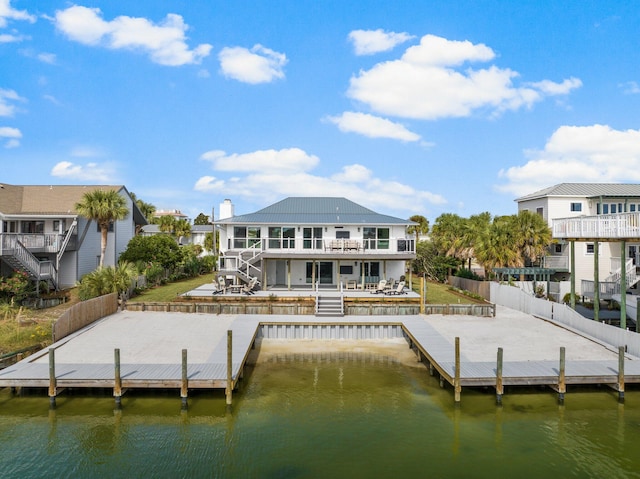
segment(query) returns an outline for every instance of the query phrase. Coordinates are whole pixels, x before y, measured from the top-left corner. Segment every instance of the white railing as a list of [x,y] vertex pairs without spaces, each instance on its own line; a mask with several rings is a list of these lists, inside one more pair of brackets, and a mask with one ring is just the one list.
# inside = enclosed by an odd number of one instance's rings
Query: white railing
[[338,252],[369,254],[388,253],[411,254],[416,252],[415,238],[394,238],[381,240],[377,239],[350,239],[328,238],[319,239],[283,238],[264,238],[260,240],[250,240],[256,244],[244,248],[245,242],[232,238],[228,241],[230,245],[238,245],[230,249],[236,254],[235,250],[244,251],[257,251],[261,252],[274,251],[303,255],[311,253],[324,253],[328,254]]
[[572,238],[595,239],[601,238],[606,239],[640,238],[640,212],[625,213],[610,215],[584,216],[568,218],[552,219],[552,230],[553,238],[563,238],[568,239]]

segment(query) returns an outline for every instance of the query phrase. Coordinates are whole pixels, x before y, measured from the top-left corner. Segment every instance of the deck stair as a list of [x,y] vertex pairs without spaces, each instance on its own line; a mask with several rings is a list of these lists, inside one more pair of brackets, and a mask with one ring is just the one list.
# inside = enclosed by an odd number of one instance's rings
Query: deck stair
[[[622,268],[618,267],[610,276],[599,282],[599,291],[601,300],[612,300],[613,296],[621,294],[621,286]],[[633,259],[627,259],[625,266],[625,271],[626,289],[630,288],[640,281],[640,275],[638,275],[636,266]],[[588,280],[582,280],[582,286],[583,296],[593,298],[595,285],[594,281]]]
[[38,281],[46,281],[49,286],[53,289],[57,289],[57,270],[51,261],[41,261],[36,257],[13,235],[2,235],[2,247],[0,251],[0,256],[5,263],[10,266],[13,270],[26,272],[31,279]]
[[340,317],[344,316],[344,307],[343,296],[335,294],[331,295],[325,294],[316,296],[316,308],[315,317]]
[[262,252],[261,241],[248,248],[240,250],[230,250],[225,253],[224,257],[224,261],[219,268],[219,272],[224,275],[237,277],[246,283],[250,282],[252,278],[257,278],[257,284],[260,285],[260,280],[262,276]]

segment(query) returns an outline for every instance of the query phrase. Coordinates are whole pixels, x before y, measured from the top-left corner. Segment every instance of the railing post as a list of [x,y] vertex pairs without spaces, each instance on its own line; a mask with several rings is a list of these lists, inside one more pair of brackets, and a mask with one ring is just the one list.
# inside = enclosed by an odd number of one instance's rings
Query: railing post
[[455,362],[454,385],[454,400],[456,404],[460,403],[461,399],[461,390],[460,377],[461,373],[460,356],[460,338],[455,336]]
[[116,408],[119,409],[121,408],[122,388],[121,375],[120,350],[117,347],[114,351],[115,378],[114,379],[114,392],[113,392],[115,400]]
[[502,405],[502,396],[504,392],[503,383],[503,348],[498,348],[497,357],[496,380],[496,400],[497,404]]
[[559,368],[558,391],[558,400],[560,404],[563,404],[566,391],[565,374],[565,368],[566,364],[565,359],[565,347],[560,347],[560,361]]
[[625,350],[625,346],[619,346],[618,351],[618,384],[617,386],[619,398],[619,402],[624,402],[624,392],[625,388],[624,381],[625,383],[624,374],[624,365],[625,357],[624,359]]
[[226,404],[227,408],[230,408],[232,404],[233,377],[232,374],[232,330],[228,330],[227,333],[227,382],[225,394],[226,398]]
[[188,380],[187,357],[187,349],[182,349],[182,371],[181,392],[181,396],[182,410],[187,409],[188,405]]
[[56,405],[57,384],[55,370],[55,348],[49,348],[49,387],[48,391],[49,399],[49,404],[51,409],[55,409]]

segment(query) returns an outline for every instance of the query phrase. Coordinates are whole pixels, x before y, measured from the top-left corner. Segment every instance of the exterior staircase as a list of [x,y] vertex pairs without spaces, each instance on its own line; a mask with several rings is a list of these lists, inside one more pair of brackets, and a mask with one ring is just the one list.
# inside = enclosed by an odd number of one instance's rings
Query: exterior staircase
[[252,278],[256,278],[258,286],[262,277],[262,243],[261,241],[248,248],[240,250],[230,250],[226,252],[220,264],[219,269],[220,274],[237,277],[245,283],[249,283]]
[[342,295],[335,295],[337,294],[328,295],[316,295],[316,306],[315,317],[340,317],[344,316],[344,304]]
[[[620,267],[613,272],[610,276],[599,282],[599,295],[601,300],[609,300],[614,299],[614,295],[621,295],[621,286],[622,268]],[[636,265],[634,265],[633,259],[627,259],[625,266],[625,271],[626,289],[630,288],[640,281],[640,275],[638,275]],[[595,285],[594,281],[588,280],[582,280],[582,295],[587,297],[594,298],[594,291]]]
[[42,261],[37,258],[13,235],[2,235],[2,247],[0,255],[3,261],[15,271],[23,271],[27,273],[31,279],[38,281],[46,281],[52,289],[57,289],[57,269],[51,261]]

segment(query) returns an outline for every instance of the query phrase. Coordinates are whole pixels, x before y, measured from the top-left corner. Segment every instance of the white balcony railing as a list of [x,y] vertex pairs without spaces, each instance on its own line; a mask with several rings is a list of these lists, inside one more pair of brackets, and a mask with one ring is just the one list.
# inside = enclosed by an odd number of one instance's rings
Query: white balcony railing
[[228,243],[233,246],[232,250],[241,250],[247,248],[257,248],[264,252],[278,252],[302,255],[312,253],[357,253],[374,255],[387,253],[410,254],[415,253],[415,238],[366,239],[340,239],[332,238],[314,239],[288,238],[278,238],[252,239],[248,241],[243,238],[231,238]]
[[561,239],[623,239],[636,238],[640,239],[640,212],[607,215],[585,216],[557,219],[552,219],[552,233],[554,238]]

